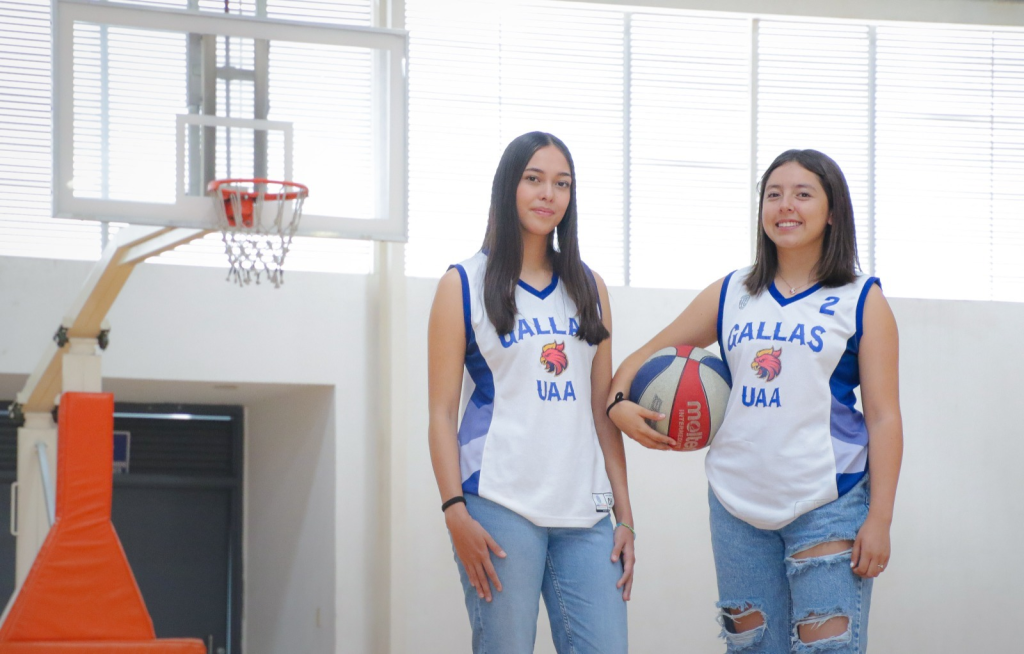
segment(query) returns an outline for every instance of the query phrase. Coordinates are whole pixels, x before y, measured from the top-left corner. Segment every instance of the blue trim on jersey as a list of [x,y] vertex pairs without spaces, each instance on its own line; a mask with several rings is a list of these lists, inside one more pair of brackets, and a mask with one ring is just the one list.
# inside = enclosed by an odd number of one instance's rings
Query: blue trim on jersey
[[548,286],[542,290],[538,290],[521,280],[518,281],[518,285],[525,290],[530,293],[541,299],[546,299],[555,289],[558,283],[559,278],[557,273],[552,274],[552,280]]
[[726,349],[722,338],[723,330],[723,319],[725,300],[730,281],[736,271],[734,271],[726,275],[723,281],[720,293],[716,324],[717,336],[721,357],[726,369],[726,377],[730,382],[731,388],[731,373],[726,355]]
[[464,494],[479,495],[479,485],[480,471],[478,470],[462,483],[462,489]]
[[[736,270],[726,275],[723,281],[720,293],[716,327],[719,344],[722,345],[722,334],[723,316],[725,300],[730,281]],[[722,351],[724,356],[725,349],[723,346]]]
[[843,405],[853,407],[857,401],[853,390],[859,385],[859,362],[858,358],[859,340],[856,335],[849,337],[846,348],[829,380],[829,385],[832,396]]
[[[545,289],[539,291],[520,279],[517,284],[525,290],[538,297],[543,300],[555,290],[559,277],[555,272],[550,283]],[[481,251],[484,255],[489,257],[489,248],[482,248]],[[455,267],[459,267],[461,269],[462,268],[457,263]],[[465,281],[465,273],[463,272],[463,277]],[[464,290],[466,287],[464,284]]]
[[464,323],[466,331],[466,343],[465,366],[476,386],[466,407],[459,429],[458,438],[460,446],[487,434],[493,413],[493,406],[495,393],[493,375],[480,351],[471,322],[471,309],[468,276],[463,266],[456,264],[454,267],[458,270],[462,284]]
[[838,473],[836,476],[836,481],[838,493],[840,497],[844,495],[852,489],[865,476],[866,471],[855,473]]
[[856,329],[855,338],[859,341],[863,333],[863,312],[868,294],[872,285],[877,284],[881,289],[881,284],[879,278],[875,277],[870,277],[865,283],[858,301],[856,312]]
[[846,349],[840,359],[829,381],[831,393],[841,403],[849,407],[855,406],[856,398],[853,391],[860,384],[859,375],[859,343],[863,333],[863,311],[868,293],[873,284],[881,284],[877,277],[871,277],[866,282],[860,294],[856,310],[856,330],[854,335],[848,340]]
[[785,298],[778,290],[773,280],[768,289],[770,294],[781,306],[786,306],[812,294],[822,287],[820,283],[817,283],[808,289],[789,298]]
[[460,446],[487,435],[493,415],[493,398],[489,402],[485,397],[479,397],[475,391],[466,407],[458,432],[458,439]]
[[459,430],[458,440],[461,446],[478,438],[485,437],[488,432],[493,414],[494,396],[495,392],[492,374],[479,350],[474,338],[472,351],[467,351],[466,360],[466,368],[475,383],[476,387],[467,404]]
[[[837,495],[842,496],[854,487],[866,474],[866,450],[868,446],[869,435],[862,413],[855,408],[856,400],[854,389],[860,384],[859,373],[859,346],[863,331],[863,308],[872,284],[881,283],[873,276],[866,281],[859,295],[855,316],[856,322],[855,333],[848,339],[846,348],[829,380],[829,384],[832,400],[830,415],[830,433],[835,447],[838,442],[848,444],[835,451],[837,469],[847,469],[863,466],[865,470],[836,473]],[[858,446],[859,454],[852,454],[849,445]]]
[[868,440],[868,434],[863,415],[853,407],[841,403],[838,399],[833,397],[831,406],[830,425],[831,436],[835,439],[851,444],[867,446]]

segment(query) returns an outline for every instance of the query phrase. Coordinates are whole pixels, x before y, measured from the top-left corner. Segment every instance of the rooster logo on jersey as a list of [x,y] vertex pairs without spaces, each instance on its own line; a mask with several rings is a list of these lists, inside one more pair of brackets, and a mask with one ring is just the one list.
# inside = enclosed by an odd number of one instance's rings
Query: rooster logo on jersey
[[766,348],[757,352],[751,366],[758,377],[766,381],[772,381],[781,373],[781,349]]
[[545,368],[549,372],[559,375],[568,367],[568,361],[567,356],[564,351],[565,345],[564,341],[561,343],[553,342],[543,346],[540,358],[540,362]]

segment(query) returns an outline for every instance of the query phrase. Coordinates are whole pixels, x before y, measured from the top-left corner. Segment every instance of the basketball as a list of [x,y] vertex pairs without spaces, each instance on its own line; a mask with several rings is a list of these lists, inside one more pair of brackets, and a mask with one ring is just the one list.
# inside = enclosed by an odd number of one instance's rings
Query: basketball
[[709,445],[722,422],[731,387],[731,376],[725,363],[715,355],[701,348],[685,345],[661,349],[650,357],[639,369],[630,388],[629,399],[645,408],[665,414],[665,418],[658,422],[647,420],[653,429],[675,441],[673,451],[696,451]]

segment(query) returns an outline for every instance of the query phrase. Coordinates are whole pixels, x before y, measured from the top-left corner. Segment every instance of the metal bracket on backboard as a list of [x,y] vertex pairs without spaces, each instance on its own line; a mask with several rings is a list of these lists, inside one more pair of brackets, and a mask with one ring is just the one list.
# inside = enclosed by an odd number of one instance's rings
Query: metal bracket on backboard
[[8,415],[11,422],[17,427],[23,426],[25,421],[23,410],[23,405],[16,401],[8,406]]
[[69,339],[68,334],[68,328],[62,324],[55,333],[53,337],[54,342],[57,344],[58,348],[63,348],[67,344]]

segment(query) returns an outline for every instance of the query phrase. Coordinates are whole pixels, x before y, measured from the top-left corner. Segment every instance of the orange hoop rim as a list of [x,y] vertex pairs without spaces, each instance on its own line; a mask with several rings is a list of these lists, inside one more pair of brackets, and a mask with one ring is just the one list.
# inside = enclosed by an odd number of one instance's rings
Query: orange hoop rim
[[208,186],[208,193],[219,193],[225,200],[233,194],[243,200],[256,201],[262,194],[258,191],[251,191],[234,188],[230,189],[221,189],[222,186],[232,184],[267,185],[275,184],[296,190],[280,193],[263,193],[264,200],[276,201],[281,199],[288,200],[296,200],[299,196],[308,197],[309,192],[307,186],[296,182],[273,180],[261,178],[233,178],[229,179],[212,180]]

